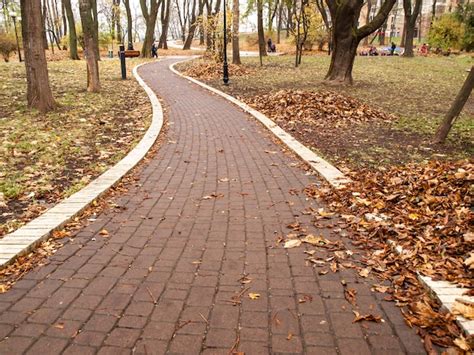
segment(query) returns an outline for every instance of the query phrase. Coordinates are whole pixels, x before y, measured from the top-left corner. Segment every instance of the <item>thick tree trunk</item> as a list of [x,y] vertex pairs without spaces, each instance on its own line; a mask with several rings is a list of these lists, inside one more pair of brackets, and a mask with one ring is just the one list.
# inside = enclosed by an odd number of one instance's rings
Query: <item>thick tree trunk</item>
[[465,81],[460,91],[456,97],[448,112],[439,127],[435,135],[434,143],[443,143],[456,119],[461,112],[471,93],[474,86],[474,66],[472,66],[468,76]]
[[261,57],[266,56],[267,54],[266,49],[266,45],[264,29],[263,24],[263,0],[257,0],[257,17],[258,39],[259,51],[260,63],[261,61]]
[[70,0],[63,0],[63,4],[64,4],[67,17],[67,19],[69,27],[69,42],[70,58],[74,60],[78,60],[79,59],[77,46],[77,35],[75,25],[75,21]]
[[101,61],[100,60],[100,51],[98,43],[99,33],[99,26],[98,15],[97,4],[97,0],[89,0],[91,1],[92,15],[94,33],[94,38],[96,42],[95,48],[97,60]]
[[87,90],[90,92],[99,92],[101,87],[99,77],[99,69],[97,53],[97,49],[98,45],[96,36],[95,35],[95,26],[92,14],[92,7],[91,0],[79,0],[79,6],[84,39],[85,51],[85,56],[87,64]]
[[140,0],[141,7],[143,16],[145,18],[146,28],[145,39],[144,37],[143,46],[141,52],[141,56],[145,58],[151,58],[152,54],[151,53],[151,48],[154,41],[154,35],[157,16],[159,7],[161,3],[156,0],[151,0],[150,12],[148,12],[148,8],[145,0]]
[[325,78],[328,82],[343,84],[353,84],[352,71],[358,45],[360,41],[374,32],[384,24],[396,0],[384,0],[377,15],[371,22],[359,28],[356,27],[363,4],[363,0],[341,0],[337,2],[330,0],[326,0],[326,2],[331,14],[332,24],[332,50],[331,63],[327,74]]
[[413,49],[413,45],[414,33],[417,19],[421,9],[422,0],[415,0],[415,4],[412,10],[412,0],[403,0],[403,5],[405,14],[404,23],[405,34],[404,41],[404,45],[405,49],[403,55],[405,57],[414,57]]
[[241,64],[240,54],[239,41],[239,23],[240,19],[239,4],[239,0],[233,0],[232,21],[232,63],[239,65]]
[[122,38],[122,34],[121,17],[120,0],[116,0],[116,11],[115,15],[116,25],[116,37],[119,43],[123,43]]
[[41,0],[21,0],[22,32],[25,60],[27,83],[27,99],[28,107],[34,108],[44,113],[54,109],[56,105],[54,101],[49,83],[48,71],[43,41],[44,27],[42,22],[41,5]]
[[159,42],[158,48],[168,49],[167,42],[168,30],[169,28],[170,16],[171,0],[163,0],[163,6],[161,14],[162,30],[162,31]]
[[127,24],[127,37],[128,47],[133,50],[133,27],[132,16],[130,6],[130,0],[124,0],[125,10],[126,8]]

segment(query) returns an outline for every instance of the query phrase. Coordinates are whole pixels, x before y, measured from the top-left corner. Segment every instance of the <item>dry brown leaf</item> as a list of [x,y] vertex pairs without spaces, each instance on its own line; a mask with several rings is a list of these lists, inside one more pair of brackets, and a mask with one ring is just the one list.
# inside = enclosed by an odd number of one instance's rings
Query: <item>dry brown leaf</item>
[[460,299],[456,299],[452,307],[452,313],[455,315],[460,315],[467,319],[474,319],[474,305],[473,303],[466,300]]
[[255,300],[259,299],[261,295],[258,293],[249,293],[248,295],[250,299]]
[[381,317],[376,315],[370,314],[361,315],[358,311],[353,310],[354,315],[355,313],[355,319],[354,317],[353,323],[361,321],[370,321],[379,323],[382,322],[382,318]]
[[288,248],[286,249],[298,247],[302,244],[301,240],[297,239],[290,239],[292,240],[287,240],[284,245],[284,248]]

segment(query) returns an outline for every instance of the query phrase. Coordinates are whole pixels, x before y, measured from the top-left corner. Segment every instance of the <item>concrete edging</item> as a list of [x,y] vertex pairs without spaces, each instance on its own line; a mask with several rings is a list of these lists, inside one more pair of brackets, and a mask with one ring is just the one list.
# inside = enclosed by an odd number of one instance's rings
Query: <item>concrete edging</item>
[[341,188],[351,180],[342,173],[342,172],[325,160],[317,155],[281,128],[265,115],[232,96],[181,73],[175,67],[176,64],[194,59],[196,57],[192,57],[179,62],[173,63],[168,68],[174,73],[218,95],[223,97],[254,117],[267,128],[289,148],[308,164],[335,188]]
[[[464,295],[462,294],[469,290],[468,288],[459,287],[454,283],[446,281],[437,281],[427,276],[423,276],[421,273],[417,272],[417,277],[422,285],[430,294],[434,298],[438,300],[441,304],[441,307],[452,313],[452,308],[456,299],[462,299],[471,303],[474,303],[474,297]],[[460,316],[456,316],[456,322],[466,336],[474,336],[474,320],[470,320]],[[410,253],[408,250],[404,249],[393,240],[388,240],[387,242],[398,255]]]
[[155,142],[163,126],[163,112],[161,104],[155,94],[139,75],[137,68],[148,63],[144,63],[133,67],[133,74],[148,96],[152,106],[152,121],[148,129],[138,144],[120,161],[82,189],[54,206],[41,215],[15,231],[4,236],[0,241],[0,269],[12,262],[19,256],[26,254],[32,250],[41,242],[49,238],[52,232],[63,227],[115,184],[142,160]]

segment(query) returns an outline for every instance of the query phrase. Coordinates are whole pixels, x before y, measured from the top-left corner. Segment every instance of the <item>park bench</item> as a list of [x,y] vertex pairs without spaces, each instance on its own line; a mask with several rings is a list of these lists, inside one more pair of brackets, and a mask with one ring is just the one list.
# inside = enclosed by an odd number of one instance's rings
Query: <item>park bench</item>
[[125,56],[126,58],[130,58],[139,57],[140,55],[140,51],[136,50],[125,50]]

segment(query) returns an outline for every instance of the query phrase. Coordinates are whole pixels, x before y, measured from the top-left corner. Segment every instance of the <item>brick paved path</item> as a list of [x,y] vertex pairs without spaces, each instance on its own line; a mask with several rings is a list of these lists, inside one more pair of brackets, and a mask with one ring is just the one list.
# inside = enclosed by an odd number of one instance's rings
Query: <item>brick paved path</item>
[[[54,354],[58,353],[143,354],[183,353],[228,354],[232,348],[249,354],[302,353],[315,354],[424,353],[419,338],[405,325],[398,309],[370,291],[371,281],[359,280],[351,269],[320,276],[318,270],[305,265],[303,247],[288,250],[275,246],[276,236],[289,234],[286,224],[299,220],[309,232],[328,234],[326,229],[316,231],[302,211],[309,206],[318,208],[302,194],[292,193],[317,180],[299,168],[297,160],[283,153],[259,124],[231,104],[176,76],[166,69],[173,59],[168,59],[141,68],[140,73],[169,106],[170,129],[168,139],[142,173],[140,183],[116,202],[127,209],[105,212],[56,253],[47,264],[30,272],[8,292],[0,297],[0,353]],[[362,313],[369,312],[383,315],[384,323],[353,323],[352,307],[344,298],[341,278],[357,291],[357,301]],[[245,272],[252,282],[242,285],[239,281]],[[98,233],[103,227],[111,233],[106,239]],[[250,291],[261,295],[256,301],[247,297]],[[234,306],[231,301],[239,292],[241,303]],[[213,194],[223,197],[202,199]]]

